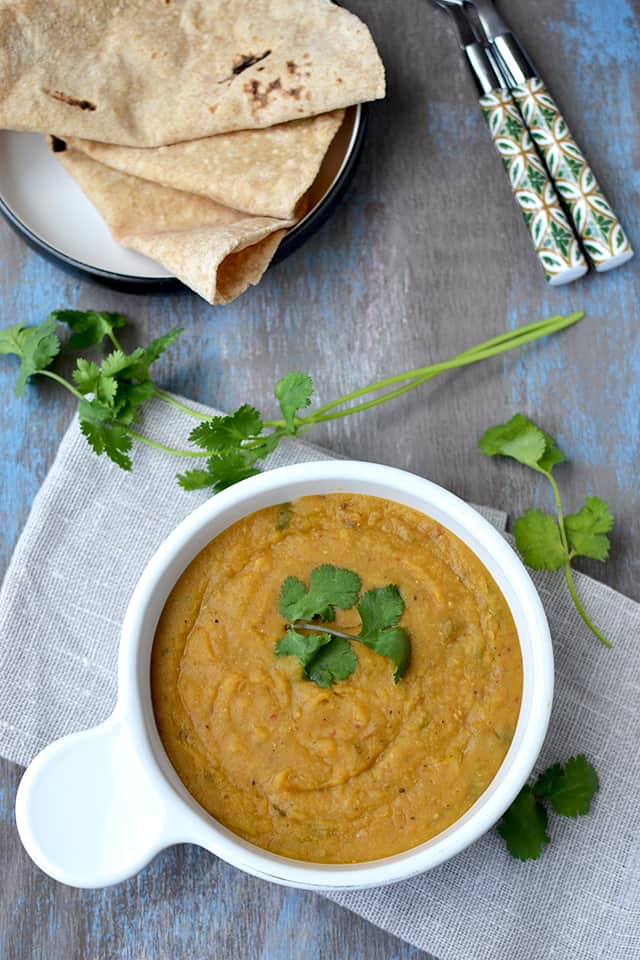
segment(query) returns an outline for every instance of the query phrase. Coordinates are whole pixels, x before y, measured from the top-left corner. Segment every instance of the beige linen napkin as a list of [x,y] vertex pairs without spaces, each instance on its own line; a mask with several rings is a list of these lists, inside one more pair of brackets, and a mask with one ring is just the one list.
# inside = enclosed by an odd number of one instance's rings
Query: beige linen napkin
[[[332,899],[443,960],[636,960],[640,955],[640,721],[637,647],[640,636],[640,606],[586,576],[577,575],[578,591],[615,646],[611,651],[601,648],[580,622],[558,575],[543,573],[534,576],[551,624],[556,656],[556,693],[550,730],[537,769],[584,751],[597,768],[602,785],[591,814],[577,822],[558,817],[550,819],[551,842],[537,862],[512,861],[494,830],[447,864],[410,881],[378,889],[330,894]],[[131,590],[148,559],[168,532],[207,497],[206,492],[185,493],[173,482],[182,463],[138,445],[131,475],[90,453],[74,419],[66,433],[53,466],[37,496],[0,592],[0,755],[25,765],[52,739],[96,724],[108,716],[116,698],[116,664],[119,630]],[[185,441],[184,417],[159,402],[149,404],[141,430],[176,447]],[[285,441],[267,463],[269,467],[331,457],[327,452],[300,441]],[[507,517],[501,512],[481,507],[481,512],[502,530]]]

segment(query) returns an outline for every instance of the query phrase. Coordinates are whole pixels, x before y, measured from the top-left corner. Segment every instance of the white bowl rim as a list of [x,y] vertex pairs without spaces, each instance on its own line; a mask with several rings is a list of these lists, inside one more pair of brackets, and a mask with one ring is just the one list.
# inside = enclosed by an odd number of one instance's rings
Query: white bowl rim
[[[497,822],[525,783],[539,754],[549,722],[553,690],[553,654],[548,626],[540,598],[524,566],[504,537],[475,509],[437,484],[400,469],[362,461],[328,460],[301,463],[269,470],[223,491],[195,510],[167,537],[147,565],[133,593],[123,623],[119,662],[119,693],[116,714],[126,725],[156,790],[163,794],[173,810],[173,822],[150,855],[175,842],[195,842],[246,872],[278,883],[313,889],[362,888],[404,880],[432,868],[460,852]],[[518,627],[524,670],[522,707],[512,744],[494,780],[465,815],[432,840],[392,857],[356,864],[318,864],[282,857],[247,842],[210,817],[188,793],[172,767],[161,744],[151,709],[149,673],[150,640],[145,649],[140,639],[152,616],[153,632],[167,595],[186,566],[212,537],[243,516],[268,505],[330,490],[367,493],[406,503],[422,502],[422,512],[435,518],[463,539],[487,566],[507,598]],[[133,874],[130,866],[122,878],[114,877],[111,883]],[[135,869],[148,861],[148,855]]]

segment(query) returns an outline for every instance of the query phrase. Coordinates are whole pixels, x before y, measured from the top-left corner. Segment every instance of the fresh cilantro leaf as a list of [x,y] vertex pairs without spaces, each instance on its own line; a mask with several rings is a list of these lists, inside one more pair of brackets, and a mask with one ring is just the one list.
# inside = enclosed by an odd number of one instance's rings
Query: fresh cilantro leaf
[[576,591],[570,562],[574,556],[586,556],[605,561],[609,551],[608,533],[613,523],[607,504],[595,496],[588,498],[579,513],[565,518],[562,509],[559,490],[552,472],[554,466],[565,461],[565,456],[551,436],[543,431],[522,414],[517,414],[505,424],[491,427],[479,441],[480,450],[487,455],[499,454],[511,457],[545,475],[551,484],[556,506],[556,520],[538,510],[530,510],[514,524],[517,547],[525,562],[534,569],[556,570],[563,567],[568,590],[579,616],[604,646],[611,647],[610,643],[589,617]]
[[563,775],[563,768],[558,762],[549,767],[540,775],[533,788],[536,796],[540,799],[547,800],[553,792],[556,786],[560,781]]
[[542,774],[534,786],[533,791],[537,796],[550,801],[552,808],[556,813],[572,818],[589,813],[591,800],[599,787],[599,781],[595,770],[583,754],[568,759],[563,769],[559,763],[554,765]]
[[69,349],[76,350],[101,344],[106,335],[114,342],[114,330],[124,327],[127,322],[126,317],[120,314],[88,310],[84,311],[80,310],[63,309],[54,311],[50,314],[50,318],[58,322],[66,324],[73,333],[66,345]]
[[211,480],[209,472],[203,469],[193,469],[178,475],[177,478],[178,484],[186,491],[209,488],[211,485]]
[[111,423],[96,423],[80,419],[80,428],[95,453],[99,455],[104,452],[113,462],[123,469],[129,471],[132,467],[132,461],[128,455],[132,446],[132,439],[124,426]]
[[147,367],[157,360],[162,353],[177,340],[184,328],[180,327],[176,327],[150,342],[146,348],[143,348],[144,360]]
[[114,402],[118,386],[116,379],[102,374],[99,367],[93,362],[82,358],[78,358],[75,370],[73,371],[72,376],[78,390],[84,395],[92,393],[102,402],[112,406]]
[[331,642],[332,638],[330,634],[302,634],[290,628],[282,638],[276,642],[275,651],[277,656],[296,656],[305,669],[321,648]]
[[479,440],[479,449],[487,456],[500,455],[510,457],[527,466],[549,473],[555,465],[564,461],[565,457],[553,438],[523,414],[517,413],[506,423],[489,428]]
[[241,452],[208,458],[207,467],[214,492],[218,492],[240,481],[256,475],[260,472],[257,468],[253,467],[253,459],[245,455]]
[[595,496],[588,496],[579,512],[565,517],[565,528],[570,547],[575,555],[583,556],[602,561],[607,559],[610,546],[608,535],[613,525],[613,518],[605,501]]
[[60,341],[56,334],[56,324],[54,320],[48,319],[36,326],[29,326],[18,324],[0,331],[0,354],[13,354],[19,357],[20,361],[17,380],[14,389],[15,394],[19,396],[23,395],[26,383],[30,376],[47,368],[60,351],[61,347]]
[[318,567],[311,571],[308,591],[298,578],[287,577],[281,587],[279,599],[279,611],[291,624],[297,620],[311,620],[315,615],[330,623],[335,617],[335,608],[348,609],[354,605],[361,587],[360,577],[352,571],[326,564]]
[[489,428],[480,439],[479,446],[481,452],[488,456],[502,455],[510,457],[530,467],[537,467],[538,463],[545,453],[547,443],[543,431],[522,414],[518,413],[511,418],[507,423]]
[[389,658],[395,665],[393,677],[396,683],[404,675],[409,665],[410,653],[409,638],[404,629],[396,626],[405,609],[405,605],[398,587],[391,584],[383,588],[375,588],[364,593],[357,606],[361,621],[361,629],[357,639],[376,652]]
[[516,520],[514,524],[514,533],[517,547],[526,564],[534,569],[542,569],[555,570],[563,566],[567,558],[566,552],[561,540],[560,531],[558,525],[552,517],[537,509],[529,509],[524,516]]
[[292,576],[288,576],[283,582],[280,589],[278,606],[279,612],[288,622],[292,623],[297,619],[304,619],[298,615],[297,611],[302,608],[307,596],[307,589],[304,583],[299,578]]
[[538,467],[547,473],[551,473],[554,466],[560,463],[565,462],[566,458],[564,453],[558,446],[554,439],[547,433],[542,430],[545,441],[545,452],[538,462]]
[[504,815],[497,828],[498,832],[504,840],[511,855],[520,860],[537,859],[540,855],[544,846],[549,843],[550,839],[546,832],[548,817],[544,806],[537,800],[531,787],[525,786],[518,795]]
[[30,331],[36,328],[21,324],[17,324],[0,330],[0,354],[5,355],[12,354],[22,357],[24,342]]
[[309,680],[324,688],[330,687],[333,681],[344,680],[353,673],[357,666],[357,658],[349,642],[343,638],[332,637],[329,643],[322,646],[306,667],[305,673]]
[[276,655],[281,656],[293,655],[298,658],[303,667],[303,676],[324,688],[330,687],[333,681],[346,679],[356,668],[357,660],[349,641],[329,634],[302,634],[290,628],[281,639],[276,642],[275,649]]
[[251,449],[256,460],[263,460],[276,449],[283,434],[278,431],[274,431],[261,437],[259,442],[252,442]]
[[[129,383],[124,380],[117,380],[117,392],[113,405],[119,421],[126,424],[132,423],[137,417],[139,410],[154,393],[155,389],[153,382],[149,380],[138,383]],[[109,378],[102,377],[102,384]]]
[[82,394],[94,393],[100,376],[100,370],[98,366],[95,362],[80,357],[72,374],[72,378],[78,389]]
[[[125,443],[126,428],[137,418],[140,408],[157,391],[149,374],[149,366],[181,332],[177,328],[154,340],[147,348],[138,348],[128,354],[118,347],[110,352],[99,366],[83,358],[78,359],[73,377],[77,389],[84,395],[93,394],[95,399],[91,403],[91,413],[84,400],[79,411],[81,421],[94,425],[82,427],[95,452],[106,452],[112,459],[130,469],[130,461],[126,454],[131,445]],[[122,326],[124,321],[121,315],[92,312],[71,311],[72,316],[66,316],[66,321],[83,336],[94,337],[108,335],[113,326]],[[218,465],[207,472],[212,476],[208,486],[223,486],[217,475],[220,471]],[[108,415],[101,412],[102,408],[108,408]],[[95,424],[104,424],[99,429]]]
[[140,363],[139,357],[132,355],[126,356],[121,350],[115,350],[108,355],[100,366],[83,358],[79,358],[72,376],[78,390],[84,395],[92,393],[99,402],[111,408],[110,416],[124,425],[128,425],[136,419],[139,409],[156,391],[150,378],[137,382],[136,378],[130,378],[132,367]]
[[410,642],[406,631],[399,627],[384,630],[369,637],[358,637],[358,639],[375,652],[390,659],[395,665],[393,676],[394,682],[398,683],[405,674],[410,662]]
[[144,352],[143,348],[136,348],[132,353],[126,354],[122,349],[116,348],[103,359],[100,370],[105,376],[114,376],[119,377],[126,373],[128,374],[128,379],[145,379],[148,375],[145,363]]
[[200,470],[192,470],[178,476],[178,482],[186,491],[204,487],[210,487],[216,493],[242,480],[258,474],[259,470],[253,466],[254,457],[241,449],[237,451],[218,456],[213,456],[208,459],[206,471]]
[[96,401],[82,400],[79,404],[78,413],[81,431],[97,455],[104,453],[114,462],[123,469],[130,470],[133,465],[128,455],[132,446],[132,439],[125,426],[110,419],[114,415],[112,410]]
[[368,637],[375,633],[397,624],[405,608],[404,602],[397,586],[390,584],[385,587],[372,589],[363,594],[357,606],[362,623],[360,638]]
[[113,410],[107,405],[103,404],[96,399],[90,400],[84,399],[79,402],[78,411],[78,419],[93,423],[101,423],[109,421],[113,418]]
[[[335,608],[349,609],[356,603],[362,584],[359,576],[351,571],[329,565],[322,565],[311,571],[308,590],[300,579],[292,576],[286,578],[281,587],[279,599],[279,612],[292,624],[312,620],[315,616],[329,623],[335,618]],[[395,664],[394,681],[398,682],[408,667],[410,656],[410,642],[405,630],[396,625],[404,610],[404,602],[397,586],[390,585],[367,591],[356,605],[361,618],[361,631],[352,637],[376,652],[388,658]],[[321,676],[323,686],[331,682],[324,670],[327,663],[333,663],[333,652],[340,651],[340,663],[347,663],[347,654],[344,646],[336,641],[341,640],[348,644],[347,638],[335,637],[333,646],[326,645],[313,661],[314,671],[310,664],[307,674],[312,680]]]
[[201,448],[216,454],[236,450],[244,440],[258,436],[264,427],[259,411],[248,405],[244,405],[228,416],[218,416],[202,422],[192,430],[189,436],[189,441]]
[[275,384],[275,396],[280,406],[285,422],[287,434],[294,434],[296,430],[295,421],[298,410],[309,406],[313,389],[313,381],[309,375],[299,372],[289,372]]
[[101,365],[101,372],[107,376],[115,376],[120,380],[124,379],[130,382],[137,382],[149,380],[149,367],[171,343],[175,341],[182,331],[182,328],[174,328],[159,338],[155,339],[146,347],[138,347],[127,355],[120,347],[113,350],[103,361]]

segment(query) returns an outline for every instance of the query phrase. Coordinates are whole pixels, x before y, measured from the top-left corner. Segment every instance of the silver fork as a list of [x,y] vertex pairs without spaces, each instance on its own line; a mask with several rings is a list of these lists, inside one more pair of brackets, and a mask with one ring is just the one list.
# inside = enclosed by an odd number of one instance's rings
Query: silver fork
[[574,229],[596,270],[602,272],[619,266],[633,256],[633,249],[615,213],[605,197],[591,168],[580,149],[559,109],[520,43],[496,10],[493,0],[466,0],[465,6],[475,10],[487,43],[509,88],[570,216]]
[[493,141],[501,157],[515,197],[529,230],[533,244],[548,281],[552,285],[566,284],[584,275],[589,269],[572,228],[566,217],[557,193],[537,152],[503,74],[496,50],[486,44],[482,31],[468,14],[463,0],[431,0],[436,6],[446,11],[455,23],[460,45],[476,82],[480,95],[479,102]]

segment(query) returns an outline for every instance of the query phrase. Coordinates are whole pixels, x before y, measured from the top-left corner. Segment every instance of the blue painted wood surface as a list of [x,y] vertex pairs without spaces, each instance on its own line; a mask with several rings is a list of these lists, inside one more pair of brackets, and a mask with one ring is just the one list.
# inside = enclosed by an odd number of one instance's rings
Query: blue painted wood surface
[[[364,159],[345,204],[313,240],[233,305],[214,309],[190,295],[131,297],[71,277],[41,259],[0,223],[0,307],[3,325],[39,321],[55,307],[94,307],[128,312],[135,324],[128,344],[180,322],[186,333],[159,369],[165,387],[227,409],[249,400],[268,411],[274,379],[290,369],[309,369],[324,400],[381,376],[446,356],[504,329],[557,312],[583,308],[588,315],[580,328],[514,356],[463,372],[384,408],[320,429],[312,438],[353,456],[397,464],[429,476],[467,498],[500,506],[514,515],[532,505],[547,506],[547,491],[523,470],[485,460],[474,451],[477,438],[486,426],[523,409],[557,435],[572,461],[560,474],[569,506],[596,492],[610,501],[617,518],[612,561],[586,569],[639,600],[640,308],[639,261],[562,289],[546,288],[486,131],[446,19],[422,0],[350,0],[348,5],[370,23],[388,68],[389,100],[373,109]],[[283,960],[296,957],[414,960],[423,955],[314,895],[278,889],[247,878],[196,849],[182,848],[163,854],[135,880],[108,891],[84,892],[63,889],[35,871],[16,839],[12,809],[19,771],[5,762],[0,790],[0,847],[5,868],[0,900],[0,954],[3,958],[160,957]],[[533,56],[635,244],[640,249],[640,123],[638,119],[640,4],[625,0],[514,0],[503,10]],[[23,400],[12,397],[13,362],[1,358],[2,405],[0,416],[0,565],[3,570],[74,407],[52,384],[29,387]]]

